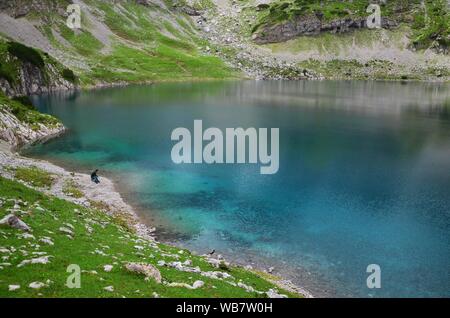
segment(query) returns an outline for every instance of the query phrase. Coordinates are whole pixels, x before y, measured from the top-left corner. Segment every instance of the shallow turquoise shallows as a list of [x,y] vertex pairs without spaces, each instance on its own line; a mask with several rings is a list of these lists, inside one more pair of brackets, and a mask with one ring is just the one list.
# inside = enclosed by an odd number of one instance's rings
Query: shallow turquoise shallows
[[[237,262],[275,268],[274,273],[282,274],[318,296],[407,297],[450,296],[450,84],[340,81],[336,82],[266,82],[244,81],[168,84],[96,90],[36,97],[40,110],[60,117],[70,130],[63,137],[25,151],[29,155],[50,160],[71,169],[86,172],[99,168],[101,176],[106,174],[115,180],[127,199],[158,229],[158,237],[203,253],[213,250]],[[204,127],[280,128],[280,169],[276,175],[260,175],[258,165],[175,165],[171,159],[171,131],[177,127],[193,128],[193,119],[202,119]],[[381,268],[381,289],[369,289],[366,284],[368,264],[378,264]]]

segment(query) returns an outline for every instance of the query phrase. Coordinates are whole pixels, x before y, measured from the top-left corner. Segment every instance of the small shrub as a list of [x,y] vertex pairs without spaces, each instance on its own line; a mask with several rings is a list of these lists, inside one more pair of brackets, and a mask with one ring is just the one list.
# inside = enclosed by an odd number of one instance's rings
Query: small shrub
[[4,78],[5,79],[11,84],[15,83],[14,82],[13,76],[2,66],[2,63],[0,63],[0,78]]
[[20,43],[14,42],[9,42],[8,45],[8,52],[19,59],[23,62],[28,62],[40,68],[44,67],[45,63],[38,51],[32,48],[26,46]]
[[62,71],[62,77],[66,80],[70,82],[75,83],[77,79],[77,78],[73,71],[67,68]]
[[17,96],[12,98],[13,100],[18,102],[25,106],[27,108],[31,110],[36,110],[31,101],[29,97],[27,96]]

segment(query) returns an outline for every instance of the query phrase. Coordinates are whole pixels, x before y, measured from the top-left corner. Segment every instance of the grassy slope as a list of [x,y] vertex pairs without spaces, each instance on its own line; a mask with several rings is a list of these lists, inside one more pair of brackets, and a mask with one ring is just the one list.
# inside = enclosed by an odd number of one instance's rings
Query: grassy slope
[[[40,27],[42,31],[53,45],[67,54],[81,60],[88,65],[88,69],[79,68],[75,72],[80,76],[82,84],[91,85],[97,82],[133,82],[156,81],[237,78],[238,74],[228,67],[218,58],[204,54],[199,50],[208,44],[195,35],[194,27],[182,13],[174,13],[155,5],[148,7],[138,5],[133,1],[122,1],[119,5],[96,0],[85,0],[86,4],[100,12],[96,18],[102,21],[113,32],[111,47],[106,49],[103,44],[92,34],[92,23],[86,15],[82,15],[82,30],[74,32],[65,25],[65,21],[56,15],[52,17],[52,24]],[[51,28],[63,37],[70,47],[58,41],[52,32]],[[158,16],[157,20],[151,15]]]
[[[144,262],[156,265],[158,260],[173,261],[178,259],[167,255],[178,255],[181,262],[191,258],[194,266],[198,266],[204,271],[217,271],[201,257],[192,255],[187,251],[180,252],[180,249],[162,244],[153,244],[138,239],[121,221],[96,210],[85,208],[66,201],[45,195],[16,182],[0,177],[0,198],[3,203],[0,207],[0,218],[7,214],[7,209],[12,208],[15,203],[7,199],[20,199],[28,205],[21,204],[22,213],[20,217],[33,229],[32,233],[34,239],[21,238],[22,231],[9,228],[0,228],[0,249],[15,247],[16,253],[0,253],[0,257],[6,257],[0,262],[12,264],[9,266],[1,265],[0,274],[0,297],[152,297],[153,291],[164,297],[262,297],[255,293],[247,292],[242,288],[233,286],[222,280],[206,278],[194,273],[183,272],[167,267],[157,267],[161,272],[163,279],[168,282],[185,282],[191,285],[196,279],[206,282],[203,287],[193,290],[181,287],[171,287],[157,283],[153,280],[145,281],[143,276],[127,272],[122,265],[127,262]],[[232,267],[227,271],[235,278],[226,280],[237,282],[240,280],[258,290],[265,291],[275,286],[253,273],[237,267]],[[81,273],[81,289],[70,289],[65,286],[68,275],[66,268],[71,264],[78,264],[82,270],[97,272],[99,274]],[[32,253],[42,253],[53,256],[48,264],[29,264],[18,268],[17,265],[24,260],[39,256]],[[33,180],[49,182],[48,175],[40,176],[35,170],[30,173],[21,170],[16,176],[29,182]],[[65,223],[73,224],[75,236],[72,241],[58,230]],[[37,281],[44,283],[48,280],[52,281],[48,286],[35,291],[27,286],[32,282]],[[54,242],[53,246],[37,241],[43,237],[48,237]],[[7,289],[10,284],[22,286],[19,290],[11,292]],[[111,272],[105,272],[102,267],[107,264],[114,266]],[[114,286],[114,293],[103,290],[107,286]],[[106,256],[93,253],[96,249],[103,251]],[[89,234],[85,225],[93,227],[93,233]],[[145,247],[141,252],[136,249],[136,244]],[[44,211],[40,211],[37,206],[43,207]],[[288,292],[282,292],[291,296]]]

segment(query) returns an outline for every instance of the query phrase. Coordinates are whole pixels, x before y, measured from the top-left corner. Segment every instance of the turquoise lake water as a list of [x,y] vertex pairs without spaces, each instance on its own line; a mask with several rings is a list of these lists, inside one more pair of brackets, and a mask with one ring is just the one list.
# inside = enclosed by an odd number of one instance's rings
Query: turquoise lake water
[[[275,273],[281,273],[317,296],[412,297],[450,296],[450,84],[340,81],[308,82],[244,82],[227,82],[163,84],[56,94],[34,98],[40,110],[60,117],[70,131],[64,136],[25,151],[28,155],[47,159],[74,170],[88,172],[96,168],[116,181],[126,198],[135,205],[148,222],[156,225],[158,237],[203,253],[213,249],[235,261],[275,267]],[[276,175],[260,175],[258,165],[177,165],[171,162],[171,132],[176,126],[192,129],[194,119],[202,119],[204,127],[280,128],[280,168]],[[366,285],[368,264],[378,264],[381,268],[381,289],[368,289]]]

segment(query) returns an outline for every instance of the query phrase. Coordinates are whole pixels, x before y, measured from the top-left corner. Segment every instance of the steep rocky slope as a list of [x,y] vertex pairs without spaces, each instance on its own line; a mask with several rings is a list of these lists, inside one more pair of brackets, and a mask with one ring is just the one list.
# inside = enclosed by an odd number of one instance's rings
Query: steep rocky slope
[[12,100],[0,93],[0,141],[4,141],[14,148],[22,146],[33,142],[42,141],[63,132],[64,128],[60,121],[49,115],[41,113],[35,110],[33,106],[25,101]]
[[0,88],[4,94],[11,97],[42,93],[59,89],[70,89],[76,86],[77,79],[71,70],[64,67],[54,59],[47,54],[13,41],[5,41],[0,38]]

